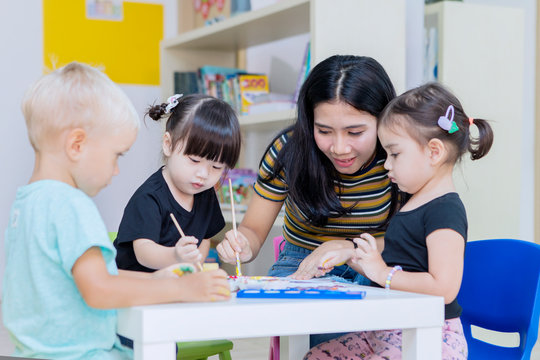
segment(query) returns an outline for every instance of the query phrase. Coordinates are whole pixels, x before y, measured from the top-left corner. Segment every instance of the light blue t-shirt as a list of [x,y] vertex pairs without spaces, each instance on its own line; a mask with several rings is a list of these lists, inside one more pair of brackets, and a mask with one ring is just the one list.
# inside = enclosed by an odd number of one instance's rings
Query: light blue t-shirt
[[62,182],[51,180],[42,180],[19,188],[10,213],[10,219],[5,237],[6,255],[6,266],[3,284],[3,296],[2,307],[4,323],[16,345],[16,356],[52,359],[119,359],[130,358],[132,353],[121,346],[116,335],[117,315],[116,310],[102,310],[89,307],[81,296],[72,275],[72,268],[77,259],[91,247],[100,247],[110,275],[118,273],[115,261],[116,252],[110,241],[104,224],[94,203],[85,193]]

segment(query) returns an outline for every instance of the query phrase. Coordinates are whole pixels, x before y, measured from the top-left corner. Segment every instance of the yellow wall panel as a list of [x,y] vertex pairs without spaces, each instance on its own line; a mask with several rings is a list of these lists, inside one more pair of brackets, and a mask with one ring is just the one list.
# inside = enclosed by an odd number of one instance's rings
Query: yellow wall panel
[[44,67],[51,69],[60,67],[72,61],[79,61],[100,67],[114,82],[128,84],[159,85],[159,43],[163,36],[163,5],[123,2],[123,20],[119,21],[86,19],[85,0],[43,0],[44,28]]

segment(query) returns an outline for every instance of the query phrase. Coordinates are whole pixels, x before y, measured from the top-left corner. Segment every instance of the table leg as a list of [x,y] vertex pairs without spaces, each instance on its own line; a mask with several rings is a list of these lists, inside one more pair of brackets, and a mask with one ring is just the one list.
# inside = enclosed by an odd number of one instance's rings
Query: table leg
[[431,328],[423,328],[403,329],[402,344],[402,360],[440,360],[442,356],[442,350],[441,346],[442,342],[442,327],[433,327]]
[[309,351],[310,334],[304,335],[288,336],[288,360],[296,360],[303,359],[304,355]]
[[134,360],[144,360],[167,359],[176,359],[176,350],[175,343],[157,343],[143,344],[140,342],[134,341]]

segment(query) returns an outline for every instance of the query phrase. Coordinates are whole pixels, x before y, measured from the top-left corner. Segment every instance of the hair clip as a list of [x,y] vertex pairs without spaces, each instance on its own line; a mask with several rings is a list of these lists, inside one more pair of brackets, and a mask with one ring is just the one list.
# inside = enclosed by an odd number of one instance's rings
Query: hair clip
[[[459,130],[459,128],[453,119],[454,119],[454,109],[453,105],[449,105],[445,116],[440,116],[438,120],[438,124],[442,129],[447,131],[450,135],[451,134]],[[449,115],[451,111],[451,116],[449,119]]]
[[182,97],[184,95],[182,94],[176,94],[172,96],[171,96],[167,99],[168,105],[166,106],[165,113],[167,114],[171,112],[173,108],[175,108],[178,104],[178,99]]

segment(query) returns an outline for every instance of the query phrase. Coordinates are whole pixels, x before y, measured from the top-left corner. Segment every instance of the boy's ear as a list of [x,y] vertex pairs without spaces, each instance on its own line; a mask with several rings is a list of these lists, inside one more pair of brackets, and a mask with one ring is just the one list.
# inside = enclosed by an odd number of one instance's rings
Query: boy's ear
[[165,132],[164,136],[163,134],[162,148],[163,152],[166,157],[170,157],[172,153],[172,140],[171,136],[169,132]]
[[69,132],[66,138],[65,147],[66,153],[68,157],[72,160],[77,160],[80,156],[87,141],[88,136],[85,130],[80,128],[77,128],[70,131]]
[[447,149],[444,143],[440,139],[434,138],[429,141],[427,145],[430,155],[431,165],[439,165],[446,161],[447,155]]

